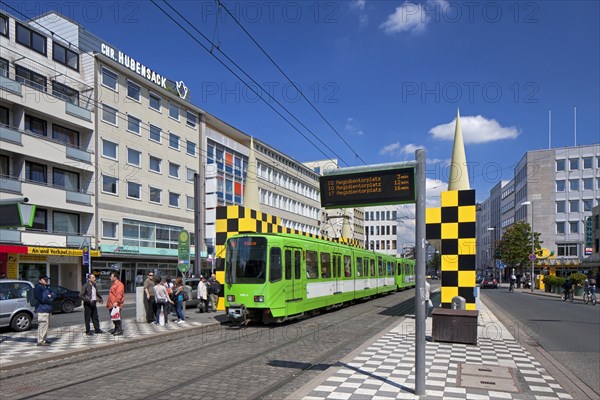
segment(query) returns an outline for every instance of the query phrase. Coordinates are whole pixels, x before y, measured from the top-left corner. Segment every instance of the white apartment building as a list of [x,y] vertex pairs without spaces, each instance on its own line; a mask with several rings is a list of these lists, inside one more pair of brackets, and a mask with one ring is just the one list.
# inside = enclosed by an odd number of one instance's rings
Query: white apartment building
[[0,228],[0,271],[8,277],[35,281],[42,274],[50,275],[52,284],[76,288],[80,285],[83,248],[96,248],[95,221],[95,156],[94,62],[93,55],[80,51],[69,32],[57,26],[54,35],[49,34],[44,16],[27,22],[23,22],[0,12],[0,199],[7,200],[26,197],[37,206],[32,227],[13,229]]
[[406,209],[401,206],[373,206],[364,208],[365,226],[365,237],[368,245],[367,248],[374,251],[396,256],[402,254],[414,247],[414,241],[409,243],[401,241],[398,237],[399,232],[398,230],[399,224],[403,224],[403,219],[409,218],[406,214]]

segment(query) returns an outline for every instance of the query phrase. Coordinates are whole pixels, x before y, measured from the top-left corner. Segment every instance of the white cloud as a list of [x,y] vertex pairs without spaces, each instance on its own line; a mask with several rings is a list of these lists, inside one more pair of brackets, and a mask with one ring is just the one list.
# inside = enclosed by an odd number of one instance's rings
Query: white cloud
[[350,2],[350,9],[356,14],[358,14],[359,26],[361,28],[367,26],[369,22],[369,18],[365,11],[366,4],[366,0],[354,0]]
[[[521,133],[515,126],[507,127],[501,126],[499,122],[494,119],[488,119],[480,115],[472,116],[460,117],[461,128],[465,144],[470,143],[484,143],[507,139],[516,139]],[[433,127],[429,132],[435,139],[446,140],[453,140],[455,128],[456,118],[453,121]]]
[[351,8],[353,9],[360,10],[360,11],[364,10],[366,2],[365,0],[353,0],[350,5]]
[[360,136],[364,135],[364,131],[360,128],[357,122],[352,117],[348,117],[346,122],[345,129],[345,130],[351,134]]
[[379,27],[389,34],[407,32],[416,35],[421,34],[425,32],[428,24],[432,21],[432,15],[443,13],[448,4],[448,0],[428,0],[423,3],[418,4],[407,1],[395,9],[394,13],[390,14],[385,22]]
[[417,149],[424,149],[425,147],[420,145],[410,144],[405,145],[401,146],[399,142],[396,142],[385,146],[380,150],[379,154],[382,155],[398,156],[403,155],[413,155]]

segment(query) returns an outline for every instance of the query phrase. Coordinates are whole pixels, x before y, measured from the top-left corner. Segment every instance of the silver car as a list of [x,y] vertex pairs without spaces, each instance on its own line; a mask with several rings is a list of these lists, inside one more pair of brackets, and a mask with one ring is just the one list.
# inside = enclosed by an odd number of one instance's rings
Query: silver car
[[31,329],[32,322],[36,316],[35,312],[33,291],[35,286],[29,281],[17,280],[6,280],[0,280],[0,327],[10,326],[14,331],[25,331]]

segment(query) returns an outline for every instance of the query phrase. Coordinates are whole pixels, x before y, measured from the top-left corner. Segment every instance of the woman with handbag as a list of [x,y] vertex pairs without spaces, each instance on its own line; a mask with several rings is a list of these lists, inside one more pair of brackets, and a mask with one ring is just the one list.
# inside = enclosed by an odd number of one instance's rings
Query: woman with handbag
[[185,317],[183,311],[183,306],[185,299],[186,294],[185,291],[185,286],[183,285],[183,281],[181,277],[177,277],[174,290],[175,302],[175,306],[178,319],[174,322],[181,323],[185,322]]
[[123,335],[122,323],[120,313],[124,304],[124,286],[119,279],[119,271],[111,271],[110,277],[112,284],[110,288],[108,299],[106,303],[106,306],[109,311],[111,319],[114,325],[114,329],[109,332],[116,336]]
[[155,279],[155,284],[154,288],[156,305],[157,305],[156,320],[156,325],[161,325],[160,320],[161,312],[163,315],[163,321],[162,325],[166,325],[168,322],[168,303],[171,301],[168,295],[166,287],[162,283],[162,278],[157,276]]

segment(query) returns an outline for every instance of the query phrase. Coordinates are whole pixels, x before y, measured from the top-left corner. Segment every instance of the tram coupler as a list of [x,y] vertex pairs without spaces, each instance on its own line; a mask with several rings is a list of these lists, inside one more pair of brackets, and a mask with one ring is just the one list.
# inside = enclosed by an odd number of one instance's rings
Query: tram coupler
[[227,312],[228,317],[229,321],[235,325],[247,325],[249,322],[248,316],[249,314],[246,306],[242,304],[230,303]]

